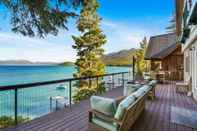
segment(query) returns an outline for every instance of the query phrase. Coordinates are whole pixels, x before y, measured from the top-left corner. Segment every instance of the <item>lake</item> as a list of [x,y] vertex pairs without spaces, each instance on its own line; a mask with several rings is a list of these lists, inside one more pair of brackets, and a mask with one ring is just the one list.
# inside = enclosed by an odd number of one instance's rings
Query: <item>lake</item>
[[[53,111],[56,106],[56,105],[55,101],[50,101],[50,98],[58,96],[66,97],[64,98],[68,99],[68,81],[67,83],[63,83],[64,87],[67,87],[63,90],[57,90],[57,88],[62,84],[55,84],[30,88],[23,89],[19,89],[17,93],[18,103],[17,107],[18,109],[18,115],[21,116],[30,118],[34,118],[42,116],[49,113],[49,112]],[[1,86],[5,85],[9,85],[27,83],[39,82],[43,81],[58,80],[68,78],[72,78],[73,74],[76,70],[74,66],[0,66],[0,84]],[[11,91],[0,91],[0,116],[14,116],[14,90],[9,90]],[[110,66],[106,67],[106,73],[128,72],[130,68],[126,67],[117,67]]]
[[[9,85],[27,83],[38,82],[45,81],[56,80],[68,78],[72,78],[73,77],[73,73],[76,71],[74,66],[0,66],[0,85]],[[106,73],[126,72],[128,72],[130,68],[126,67],[122,67],[108,66],[106,68]]]

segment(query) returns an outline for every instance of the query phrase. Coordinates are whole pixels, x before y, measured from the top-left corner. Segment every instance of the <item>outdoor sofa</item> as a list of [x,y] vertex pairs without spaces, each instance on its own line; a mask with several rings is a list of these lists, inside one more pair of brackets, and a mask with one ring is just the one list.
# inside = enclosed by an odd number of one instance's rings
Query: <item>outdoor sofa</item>
[[131,88],[127,88],[125,92],[124,90],[124,95],[116,99],[106,98],[98,96],[92,96],[90,100],[91,105],[91,109],[89,112],[89,126],[88,130],[91,131],[129,131],[132,126],[140,115],[145,109],[145,102],[146,98],[149,94],[149,93],[156,84],[156,81],[151,81],[146,85],[135,85],[135,90],[131,90]]

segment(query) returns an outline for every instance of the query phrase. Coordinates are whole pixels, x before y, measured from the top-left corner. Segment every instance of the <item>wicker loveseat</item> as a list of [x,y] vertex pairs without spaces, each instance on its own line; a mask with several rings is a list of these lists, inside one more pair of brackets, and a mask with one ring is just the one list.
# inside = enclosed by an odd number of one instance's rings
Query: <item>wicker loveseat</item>
[[91,131],[129,131],[132,126],[143,111],[144,111],[145,107],[145,101],[147,96],[154,86],[148,85],[143,85],[135,91],[132,92],[126,96],[122,96],[114,100],[114,99],[105,98],[96,96],[91,97],[91,106],[92,110],[90,111],[89,112],[89,126],[88,130]]

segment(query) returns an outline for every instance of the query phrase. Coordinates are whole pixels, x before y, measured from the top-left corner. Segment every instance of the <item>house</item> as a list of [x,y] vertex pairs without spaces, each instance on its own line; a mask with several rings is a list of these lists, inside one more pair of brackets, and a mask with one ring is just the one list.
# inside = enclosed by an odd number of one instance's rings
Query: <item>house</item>
[[184,54],[184,79],[185,81],[189,81],[191,78],[192,86],[191,92],[193,93],[193,97],[197,100],[197,0],[176,0],[176,11],[177,35],[179,40],[182,44],[182,51]]
[[164,71],[164,72],[168,73],[168,75],[167,79],[174,80],[182,80],[183,78],[183,55],[181,52],[181,45],[177,43],[176,38],[176,33],[168,33],[170,34],[165,34],[156,36],[152,36],[149,41],[149,42],[145,55],[145,60],[150,60],[151,62],[151,70],[155,72],[156,70],[154,64],[155,66],[155,62],[159,63],[160,65],[160,71]]

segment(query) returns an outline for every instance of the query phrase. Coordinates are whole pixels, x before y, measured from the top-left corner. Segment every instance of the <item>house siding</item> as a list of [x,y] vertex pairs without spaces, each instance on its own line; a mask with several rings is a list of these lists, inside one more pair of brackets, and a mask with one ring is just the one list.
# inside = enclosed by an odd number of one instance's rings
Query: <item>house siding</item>
[[196,25],[194,26],[193,26],[191,31],[190,36],[186,42],[183,46],[184,56],[184,80],[187,81],[190,79],[191,76],[192,82],[192,91],[194,99],[197,101],[197,40],[195,39],[197,36],[197,25]]
[[192,60],[194,60],[190,63],[192,63],[192,89],[193,95],[196,101],[197,99],[197,40],[193,45],[193,49],[196,49],[192,51]]
[[174,51],[168,56],[161,60],[162,70],[171,72],[171,78],[169,79],[173,80],[177,80],[179,81],[183,80],[183,69],[182,71],[183,63],[183,54],[181,52],[181,48],[178,48]]

